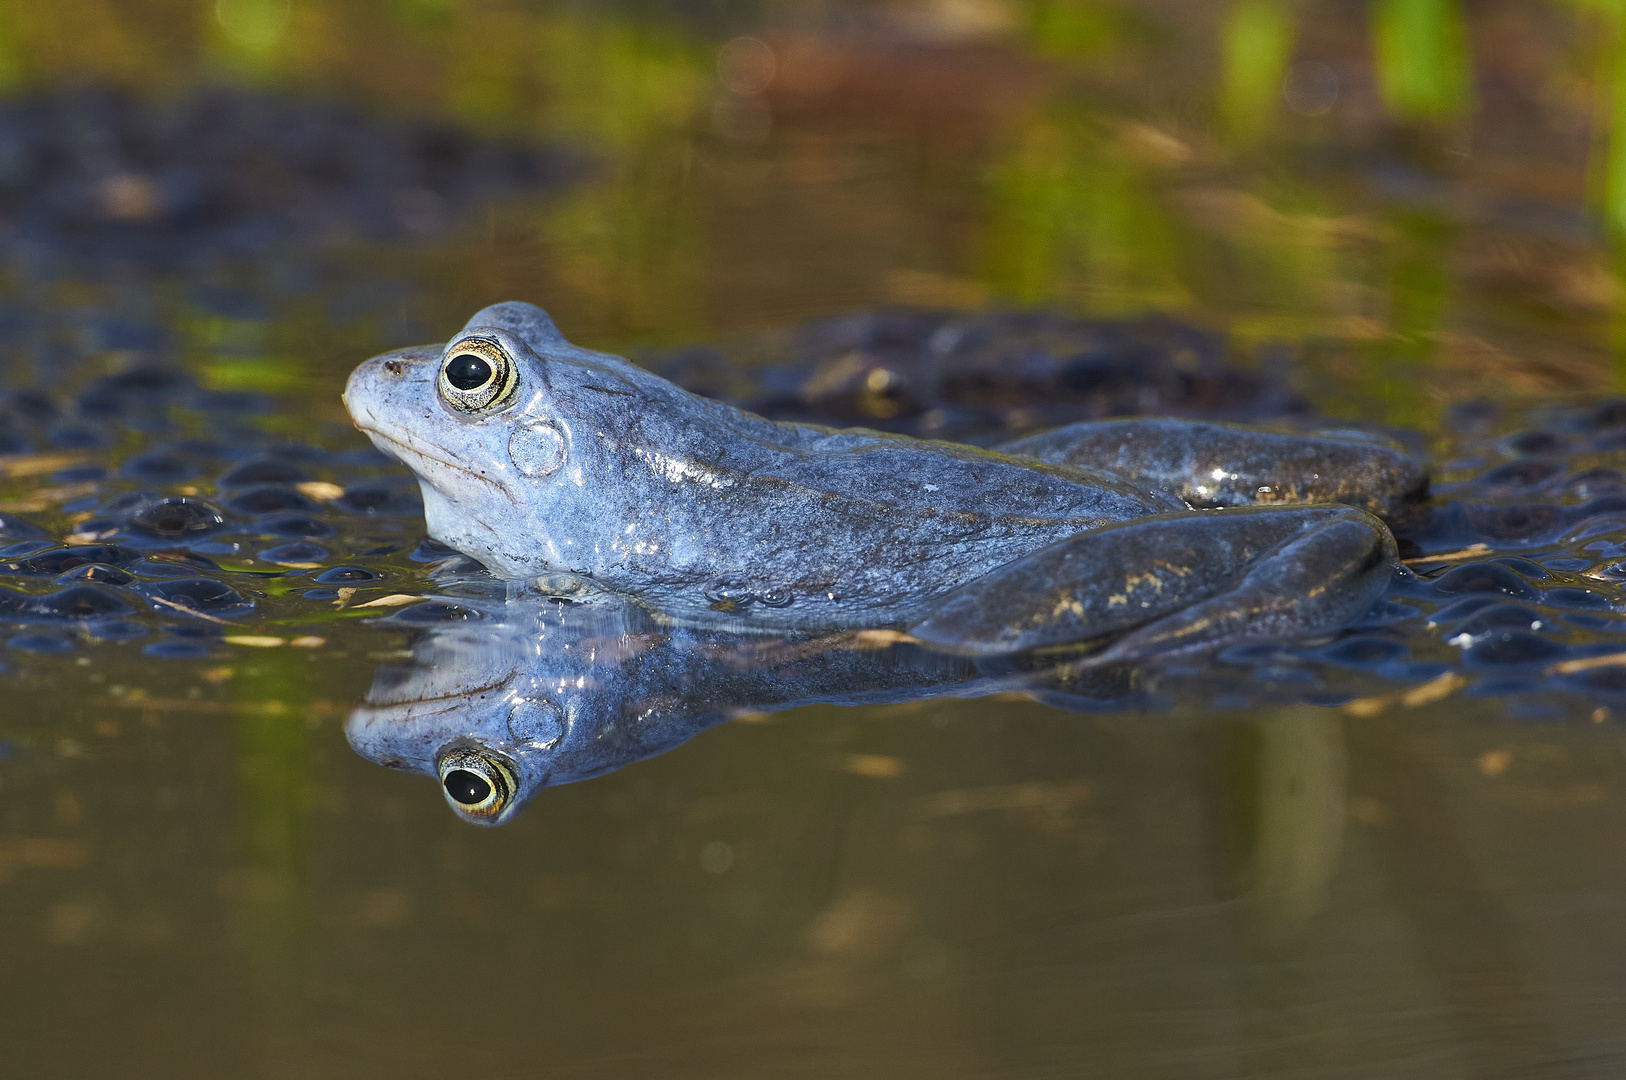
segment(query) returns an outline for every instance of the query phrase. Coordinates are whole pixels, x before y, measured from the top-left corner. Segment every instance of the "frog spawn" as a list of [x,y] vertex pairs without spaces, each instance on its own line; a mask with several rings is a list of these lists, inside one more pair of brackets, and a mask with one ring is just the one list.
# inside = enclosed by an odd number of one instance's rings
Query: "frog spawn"
[[876,428],[915,436],[986,444],[1080,420],[1139,415],[1189,416],[1246,421],[1309,415],[1308,402],[1286,388],[1283,356],[1269,350],[1258,357],[1257,371],[1230,364],[1222,336],[1162,316],[1129,320],[1086,320],[1044,311],[970,313],[885,309],[850,313],[814,321],[788,331],[710,345],[647,353],[639,359],[644,366],[688,389],[778,420]]
[[[14,631],[1,639],[12,649],[44,656],[72,652],[81,644],[140,641],[143,653],[158,658],[194,658],[209,655],[234,625],[266,614],[267,583],[287,576],[321,578],[308,588],[275,589],[291,600],[310,592],[308,611],[329,609],[343,587],[351,594],[397,575],[386,569],[351,565],[330,569],[330,551],[313,541],[337,537],[353,558],[370,552],[369,561],[408,549],[421,528],[413,519],[422,509],[394,476],[382,476],[371,454],[351,463],[313,448],[276,447],[222,463],[219,447],[193,444],[139,451],[114,470],[101,470],[93,485],[107,494],[80,507],[76,523],[54,542],[43,525],[19,514],[0,514],[0,626]],[[196,494],[198,476],[219,474],[210,494]],[[325,499],[315,499],[299,488],[314,483]],[[357,498],[346,502],[351,476]],[[170,483],[153,491],[157,478],[170,478]],[[323,478],[313,481],[311,462]]]
[[[417,575],[419,566],[468,563],[422,537],[421,506],[410,478],[372,454],[278,444],[242,422],[254,401],[211,398],[184,374],[146,363],[98,380],[68,401],[13,394],[6,421],[27,445],[107,447],[137,436],[138,449],[119,460],[94,448],[86,462],[42,479],[90,490],[60,505],[71,526],[49,513],[0,514],[0,573],[9,592],[31,599],[70,588],[89,588],[130,607],[120,615],[84,603],[15,601],[0,612],[15,637],[74,643],[133,641],[157,655],[202,655],[233,625],[331,611],[344,590],[377,590]],[[1050,691],[1083,705],[1144,703],[1213,691],[1243,702],[1288,695],[1331,704],[1370,694],[1387,682],[1402,690],[1454,672],[1469,681],[1469,692],[1537,693],[1564,687],[1613,700],[1621,692],[1614,665],[1572,666],[1613,652],[1626,551],[1626,408],[1604,407],[1541,416],[1537,425],[1507,434],[1467,430],[1455,440],[1433,504],[1397,523],[1397,534],[1416,572],[1349,633],[1331,641],[1237,647],[1197,666],[1165,665],[1125,689],[1109,682],[1058,679]],[[897,366],[942,357],[933,394],[884,425],[937,435],[930,413],[970,399],[953,387],[998,383],[999,409],[961,411],[953,431],[977,442],[998,442],[1042,419],[1068,420],[1120,410],[1134,399],[1161,411],[1255,418],[1303,410],[1252,376],[1226,377],[1212,343],[1169,324],[1120,325],[996,316],[962,319],[931,315],[852,317],[806,354],[816,373],[842,342]],[[848,417],[812,390],[770,400],[776,391],[761,385],[733,396],[785,416],[878,422],[875,416]],[[770,582],[718,581],[707,588],[708,599],[745,615],[797,600]],[[404,609],[393,622],[404,627],[479,618],[468,606],[448,598]],[[1017,328],[1030,362],[1013,382],[997,383],[1012,352],[1005,322]],[[201,437],[165,441],[163,418],[192,411],[200,418]],[[1196,367],[1167,358],[1182,349],[1199,358]],[[1196,373],[1184,382],[1169,374],[1183,364]],[[210,592],[199,581],[219,582],[228,591]]]

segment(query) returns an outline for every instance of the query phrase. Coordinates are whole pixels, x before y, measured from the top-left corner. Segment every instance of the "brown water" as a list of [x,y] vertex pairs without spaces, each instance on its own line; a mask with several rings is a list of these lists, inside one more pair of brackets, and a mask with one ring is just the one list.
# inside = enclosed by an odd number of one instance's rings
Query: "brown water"
[[[150,613],[128,642],[66,635],[0,649],[0,1072],[17,1076],[367,1076],[1614,1077],[1626,1056],[1626,883],[1621,848],[1626,752],[1615,699],[1552,683],[1542,709],[1356,672],[1333,708],[1262,692],[1237,710],[1180,698],[1158,712],[1065,713],[1016,695],[863,708],[810,707],[720,726],[672,752],[593,781],[548,790],[511,826],[476,830],[449,814],[430,780],[388,772],[352,754],[340,729],[381,663],[399,661],[408,632],[354,616],[366,598],[428,591],[415,512],[342,515],[313,487],[338,537],[267,537],[208,555],[257,607],[222,629]],[[35,191],[0,154],[8,208],[0,372],[69,401],[102,444],[81,446],[22,406],[18,452],[0,458],[0,508],[63,538],[129,489],[226,500],[225,469],[297,443],[306,481],[352,490],[402,474],[359,453],[336,393],[356,360],[387,346],[445,337],[481,304],[516,297],[543,303],[574,341],[631,352],[767,333],[849,308],[896,303],[961,310],[1029,306],[1094,318],[1164,312],[1218,333],[1235,364],[1279,378],[1325,415],[1416,428],[1441,452],[1461,452],[1477,403],[1594,402],[1618,389],[1619,288],[1610,223],[1623,216],[1622,154],[1605,108],[1625,67],[1613,8],[1533,3],[1125,3],[995,0],[880,5],[556,6],[383,0],[67,0],[0,11],[0,75],[12,99],[66,101],[74,84],[135,88],[159,111],[223,83],[289,106],[293,129],[316,128],[312,100],[347,100],[369,126],[432,121],[486,146],[543,147],[545,164],[468,164],[406,183],[392,134],[346,165],[319,154],[297,182],[239,156],[246,232],[185,210],[165,161],[216,136],[107,157],[80,105],[52,114],[82,163]],[[265,552],[298,541],[380,574],[346,605],[305,595],[317,570]],[[94,379],[155,363],[202,388],[156,394]],[[184,459],[193,475],[131,471],[143,452]],[[112,386],[118,419],[84,405],[96,385]]]

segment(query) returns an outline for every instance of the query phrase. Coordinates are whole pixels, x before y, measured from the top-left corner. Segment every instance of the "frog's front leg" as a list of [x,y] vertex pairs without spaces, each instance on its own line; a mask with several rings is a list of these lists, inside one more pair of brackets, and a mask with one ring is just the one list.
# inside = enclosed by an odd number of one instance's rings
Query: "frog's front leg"
[[1010,653],[1075,643],[1110,640],[1091,662],[1119,663],[1248,639],[1276,639],[1338,630],[1366,611],[1382,594],[1398,564],[1395,541],[1380,519],[1344,505],[1291,508],[1245,508],[1153,516],[1089,531],[1031,553],[939,597],[910,633],[925,643],[951,651],[976,655]]
[[1100,468],[1144,481],[1185,499],[1191,506],[1209,508],[1272,504],[1343,503],[1391,517],[1426,494],[1428,478],[1426,467],[1388,439],[1357,432],[1290,434],[1233,425],[1171,419],[1144,418],[1077,423],[998,446],[999,452],[1024,455],[1051,463]]

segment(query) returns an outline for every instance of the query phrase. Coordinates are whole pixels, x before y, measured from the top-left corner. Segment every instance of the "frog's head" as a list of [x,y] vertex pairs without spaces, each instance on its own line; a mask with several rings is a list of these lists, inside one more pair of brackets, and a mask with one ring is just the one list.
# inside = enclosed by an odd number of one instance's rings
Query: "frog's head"
[[528,303],[510,302],[483,308],[447,345],[405,348],[367,360],[350,377],[343,399],[355,423],[381,450],[408,465],[422,484],[429,535],[477,558],[502,576],[520,578],[548,567],[546,544],[538,542],[536,523],[545,519],[561,485],[569,482],[575,424],[560,401],[581,365],[596,356],[567,343],[544,311]]

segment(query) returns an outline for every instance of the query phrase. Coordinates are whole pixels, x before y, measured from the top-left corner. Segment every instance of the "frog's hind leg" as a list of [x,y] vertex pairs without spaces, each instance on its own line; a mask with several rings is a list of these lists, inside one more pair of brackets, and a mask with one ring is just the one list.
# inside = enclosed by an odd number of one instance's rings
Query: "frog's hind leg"
[[1111,643],[1091,657],[1091,663],[1120,663],[1249,639],[1274,639],[1334,631],[1361,615],[1381,596],[1397,565],[1395,540],[1380,520],[1363,511],[1339,505],[1288,509],[1250,508],[1155,516],[1093,530],[1042,549],[943,595],[909,632],[929,646],[976,655],[991,655],[1103,640]]
[[1283,433],[1233,425],[1172,419],[1146,418],[1077,423],[995,447],[999,452],[1029,456],[1049,463],[1105,469],[1181,496],[1190,506],[1205,508],[1292,504],[1337,503],[1359,507],[1392,517],[1427,495],[1427,467],[1390,440],[1360,432]]

